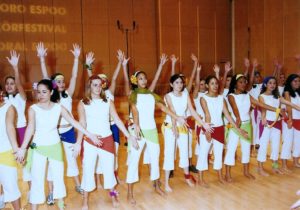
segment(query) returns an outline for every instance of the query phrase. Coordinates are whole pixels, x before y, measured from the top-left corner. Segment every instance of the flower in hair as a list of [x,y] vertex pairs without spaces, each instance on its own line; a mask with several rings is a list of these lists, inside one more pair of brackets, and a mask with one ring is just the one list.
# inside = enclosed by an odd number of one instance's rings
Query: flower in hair
[[37,90],[38,83],[36,82],[35,81],[32,85],[33,90]]
[[56,89],[58,87],[56,81],[54,80],[52,80],[52,85],[53,89]]
[[130,82],[135,85],[137,85],[137,77],[134,75],[133,74],[130,78]]

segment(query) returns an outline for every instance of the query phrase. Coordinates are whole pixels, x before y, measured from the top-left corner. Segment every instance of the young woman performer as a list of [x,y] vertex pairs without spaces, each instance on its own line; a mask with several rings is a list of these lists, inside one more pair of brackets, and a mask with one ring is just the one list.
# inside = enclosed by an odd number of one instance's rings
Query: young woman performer
[[[194,187],[194,182],[193,178],[189,172],[189,154],[188,129],[184,126],[179,125],[177,122],[168,115],[167,115],[164,123],[162,127],[164,135],[165,143],[164,160],[165,180],[165,189],[168,193],[173,191],[169,185],[169,179],[170,171],[174,169],[174,163],[176,148],[175,144],[178,144],[180,156],[179,167],[183,168],[186,181],[189,186]],[[203,122],[200,117],[194,109],[190,100],[189,95],[184,89],[184,76],[181,74],[174,74],[170,79],[170,84],[172,91],[165,96],[165,99],[170,110],[179,116],[186,117],[186,111],[189,110],[192,117],[193,116],[200,125],[203,124],[206,130],[210,130],[209,125]]]
[[138,145],[138,150],[133,149],[132,145],[128,145],[128,166],[126,182],[128,183],[128,200],[132,203],[130,204],[135,204],[133,193],[133,184],[139,180],[138,171],[138,165],[140,156],[143,149],[146,143],[151,167],[150,168],[150,178],[154,183],[155,190],[159,195],[164,195],[164,192],[160,189],[159,175],[159,156],[160,150],[159,143],[158,134],[154,117],[155,105],[157,105],[161,110],[169,115],[176,120],[182,125],[186,123],[183,117],[179,117],[169,110],[164,104],[160,97],[148,89],[147,88],[147,77],[145,72],[141,71],[136,71],[131,77],[131,81],[133,90],[129,98],[130,103],[133,116],[134,124],[134,129],[130,131],[135,133],[135,135],[139,138]]
[[[287,112],[287,118],[283,120],[283,130],[282,137],[283,141],[281,153],[282,165],[282,170],[286,172],[290,172],[287,166],[287,160],[293,157],[294,166],[298,168],[300,167],[299,161],[300,153],[300,145],[297,139],[300,134],[300,112],[287,106],[286,108]],[[285,83],[284,94],[284,98],[289,101],[295,104],[300,105],[300,79],[299,75],[295,74],[290,74]]]
[[208,93],[203,96],[200,100],[201,105],[205,115],[205,122],[211,123],[214,130],[211,134],[203,129],[200,134],[200,146],[197,164],[197,168],[199,171],[199,181],[200,185],[207,187],[208,186],[204,180],[203,174],[205,170],[208,170],[208,153],[212,143],[213,145],[214,157],[214,168],[218,173],[219,182],[224,183],[224,180],[222,174],[222,156],[224,143],[225,133],[224,126],[222,118],[223,113],[230,123],[237,129],[240,134],[246,138],[248,137],[246,132],[238,127],[231,117],[228,111],[226,103],[222,95],[219,95],[219,84],[217,78],[214,76],[209,76],[206,80],[206,84],[208,89]]
[[231,173],[231,167],[235,165],[235,155],[239,140],[240,140],[242,156],[241,161],[243,165],[243,172],[246,177],[250,179],[256,179],[249,171],[250,153],[250,149],[252,137],[252,129],[251,124],[250,111],[251,105],[258,106],[275,112],[277,108],[260,103],[255,99],[248,93],[252,86],[251,82],[247,83],[246,77],[242,74],[238,74],[233,77],[230,86],[228,96],[228,100],[233,112],[232,115],[233,118],[237,124],[237,126],[243,129],[248,132],[248,139],[244,138],[238,133],[236,129],[230,129],[229,134],[227,140],[227,150],[224,163],[226,166],[226,179],[228,182],[232,182]]
[[[130,60],[124,57],[124,52],[118,49],[117,54],[118,63],[115,70],[110,85],[108,79],[108,78],[105,74],[101,74],[97,75],[102,79],[103,82],[102,87],[108,100],[114,101],[114,95],[116,87],[116,83],[119,72],[121,68],[121,65],[127,65],[128,60]],[[118,127],[115,123],[113,119],[111,117],[110,122],[111,126],[110,126],[115,144],[115,150],[116,148],[115,155],[116,155],[115,162],[115,174],[118,182],[120,182],[120,180],[118,176],[118,150],[120,142],[119,131]],[[94,53],[93,52],[89,52],[86,56],[86,67],[88,71],[88,76],[91,77],[92,75],[92,65],[95,59],[94,57]],[[103,174],[103,168],[100,164],[99,165],[100,161],[98,161],[96,173],[97,175],[97,184],[98,188],[102,188],[100,181],[100,177],[99,174]]]
[[[83,175],[81,187],[84,191],[83,208],[84,210],[88,209],[88,199],[89,193],[95,189],[95,182],[94,178],[97,155],[103,170],[104,182],[104,189],[110,190],[110,195],[112,199],[113,206],[117,207],[119,203],[117,197],[119,193],[115,190],[116,180],[114,173],[115,155],[115,146],[110,126],[110,116],[112,116],[116,124],[128,139],[135,149],[137,146],[137,139],[129,134],[119,117],[111,100],[107,99],[107,97],[102,86],[105,81],[95,74],[89,78],[89,92],[86,98],[81,101],[78,106],[78,111],[80,122],[88,131],[101,136],[101,140],[100,145],[95,145],[88,137],[84,137],[84,141],[83,145],[84,149],[83,156]],[[80,148],[83,137],[83,133],[79,133],[77,139],[76,147]]]
[[[45,200],[44,183],[47,160],[49,161],[49,168],[51,171],[51,176],[53,179],[53,199],[59,199],[58,206],[60,210],[64,209],[64,204],[63,199],[66,195],[66,190],[64,182],[64,167],[62,147],[57,128],[60,117],[64,117],[66,121],[79,130],[84,133],[95,142],[99,145],[99,140],[97,136],[84,129],[78,122],[74,120],[70,113],[64,107],[59,104],[51,102],[58,100],[55,97],[53,87],[55,84],[51,80],[43,79],[38,84],[38,103],[34,104],[29,108],[28,115],[28,125],[25,134],[24,141],[21,147],[22,151],[18,153],[18,157],[24,158],[27,149],[26,149],[33,136],[32,142],[28,151],[26,163],[26,168],[31,171],[32,180],[31,183],[30,197],[29,201],[32,205],[32,209],[34,210],[38,208],[38,204],[43,204]],[[72,149],[76,149],[74,144]]]
[[299,106],[289,102],[283,98],[279,96],[279,94],[276,79],[275,77],[266,77],[263,82],[262,87],[261,93],[259,97],[259,101],[273,107],[277,108],[277,110],[274,114],[274,112],[262,109],[262,118],[260,126],[260,134],[259,145],[260,145],[257,158],[258,162],[258,173],[261,175],[266,176],[270,175],[263,169],[263,163],[266,161],[267,149],[269,141],[271,140],[271,154],[270,158],[272,161],[272,168],[274,173],[282,174],[282,171],[278,167],[278,160],[280,144],[281,124],[279,117],[280,103],[283,103],[294,108],[299,110]]
[[[72,97],[75,91],[76,83],[78,68],[79,58],[81,50],[78,44],[73,44],[73,50],[70,50],[74,57],[74,61],[72,71],[72,75],[69,83],[69,87],[66,89],[65,79],[64,75],[60,73],[56,73],[50,77],[53,82],[58,87],[53,90],[53,95],[50,97],[56,97],[57,102],[69,111],[69,113],[72,113]],[[74,129],[64,118],[61,117],[59,127],[59,134],[62,141],[64,149],[67,162],[67,177],[74,177],[75,185],[75,190],[79,193],[84,193],[80,187],[79,172],[76,159],[72,154],[72,146],[76,141]],[[47,49],[44,48],[44,44],[41,42],[36,46],[37,52],[38,58],[39,56],[42,73],[44,79],[49,79],[49,78],[45,62],[45,58],[47,54]],[[49,182],[49,193],[47,197],[47,205],[54,205],[52,181],[51,170],[48,170],[48,174],[47,178]]]
[[[2,184],[4,194],[3,195],[3,202],[10,202],[15,210],[21,210],[20,204],[20,200],[21,194],[18,186],[18,182],[17,165],[16,158],[13,154],[20,152],[19,149],[17,139],[15,126],[16,114],[15,110],[10,102],[4,100],[4,95],[1,85],[0,88],[0,145],[1,143],[0,152],[0,187]],[[2,203],[1,209],[5,207],[5,203]],[[17,160],[21,162],[20,158]]]

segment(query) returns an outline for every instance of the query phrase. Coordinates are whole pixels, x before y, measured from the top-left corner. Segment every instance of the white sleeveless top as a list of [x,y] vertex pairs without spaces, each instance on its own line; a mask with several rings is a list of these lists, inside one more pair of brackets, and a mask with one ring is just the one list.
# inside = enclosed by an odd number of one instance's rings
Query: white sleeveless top
[[200,102],[201,97],[202,97],[208,92],[198,92],[198,93],[197,97],[193,99],[194,101],[194,102],[196,109],[197,113],[202,117],[204,117],[204,113],[201,105]]
[[155,118],[154,120],[155,104],[155,99],[153,95],[151,94],[137,94],[137,101],[136,105],[138,112],[139,116],[139,124],[141,129],[155,129],[156,127]]
[[[73,116],[72,113],[72,99],[67,92],[65,92],[69,95],[65,98],[64,98],[61,96],[59,103],[61,105]],[[62,117],[61,117],[59,125],[64,126],[64,125],[68,125],[70,123],[68,122]],[[73,127],[69,126],[71,127],[61,128],[59,128],[59,133],[64,133],[71,129]]]
[[208,110],[210,114],[211,119],[212,127],[218,127],[223,125],[222,115],[224,103],[224,97],[221,95],[216,96],[218,97],[211,97],[205,94],[203,97],[205,99],[207,106]]
[[8,96],[8,98],[6,98],[15,108],[17,112],[17,123],[16,127],[19,128],[25,127],[26,125],[25,109],[26,105],[26,100],[23,99],[19,93],[17,93],[14,97],[11,95]]
[[6,101],[4,105],[1,107],[0,108],[0,146],[0,153],[3,152],[8,151],[12,149],[11,143],[10,143],[6,128],[6,114],[9,108],[12,104],[7,101]]
[[[186,111],[186,117],[190,117],[191,115],[190,111],[188,108]],[[182,92],[186,93],[189,97],[189,92],[186,87],[185,89],[184,87],[184,90]]]
[[[300,106],[300,95],[299,97],[298,93],[296,93],[296,97],[292,98],[294,97],[291,97],[291,103],[293,103],[299,106]],[[292,118],[295,119],[300,119],[300,112],[297,110],[293,108],[292,111]]]
[[260,95],[260,91],[261,91],[262,84],[256,84],[256,86],[254,89],[252,86],[252,88],[249,93],[250,93],[251,96],[257,100],[258,100],[258,96]]
[[[279,107],[280,103],[279,99],[274,98],[274,96],[272,95],[268,95],[262,94],[259,96],[262,96],[264,100],[264,103],[270,106],[277,108]],[[275,121],[276,119],[276,112],[271,111],[267,110],[266,111],[266,119],[270,121]]]
[[[251,120],[250,119],[250,110],[251,104],[250,97],[249,93],[243,94],[234,94],[232,93],[228,95],[234,96],[235,102],[237,106],[241,121],[243,122]],[[234,120],[236,120],[236,117],[232,111],[232,115],[231,115]]]
[[43,146],[52,145],[57,143],[60,142],[60,139],[57,128],[61,114],[61,105],[56,103],[55,102],[53,106],[51,109],[47,110],[40,107],[36,104],[32,105],[30,108],[34,110],[35,114],[35,131],[34,136],[32,142],[37,144],[35,145],[39,146]]
[[[180,96],[175,96],[173,92],[169,92],[167,95],[170,97],[172,105],[173,105],[175,113],[178,116],[186,117],[188,94],[186,92],[182,91],[182,95]],[[165,123],[166,122],[172,124],[172,118],[168,115],[166,115]],[[178,123],[177,124],[178,126]]]
[[279,93],[281,97],[283,96],[284,86],[278,86]]
[[87,125],[86,129],[90,132],[94,134],[99,135],[102,137],[106,137],[111,135],[112,133],[110,127],[109,119],[110,115],[110,101],[105,102],[101,99],[95,99],[91,100],[89,105],[82,104],[84,105],[84,108],[86,117],[86,121]]

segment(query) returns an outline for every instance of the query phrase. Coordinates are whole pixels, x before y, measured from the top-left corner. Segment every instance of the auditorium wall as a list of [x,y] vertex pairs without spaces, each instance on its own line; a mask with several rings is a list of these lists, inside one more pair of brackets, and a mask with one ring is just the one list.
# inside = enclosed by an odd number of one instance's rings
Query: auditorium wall
[[[145,70],[150,81],[152,79],[159,63],[160,53],[174,54],[180,58],[176,69],[189,77],[193,64],[190,58],[191,53],[197,54],[203,67],[202,76],[210,73],[214,63],[222,63],[227,60],[231,60],[231,11],[230,0],[88,0],[0,0],[0,71],[2,82],[5,76],[13,73],[5,57],[9,55],[9,50],[14,49],[20,53],[20,68],[22,76],[22,80],[26,85],[27,89],[30,89],[31,83],[40,79],[41,75],[39,61],[36,55],[35,46],[37,42],[43,41],[48,49],[48,55],[46,61],[49,73],[60,72],[66,75],[66,81],[70,79],[73,60],[73,56],[70,52],[73,43],[78,43],[82,48],[75,98],[83,95],[85,83],[87,76],[83,69],[83,63],[85,55],[88,51],[93,51],[96,58],[94,68],[95,73],[103,72],[111,77],[117,64],[116,53],[117,48],[126,51],[125,33],[119,30],[117,26],[118,19],[125,29],[132,27],[132,22],[136,22],[136,30],[129,33],[130,74],[137,69]],[[170,75],[170,62],[164,68],[156,90],[160,93],[165,92],[168,88],[168,79]],[[120,72],[117,88],[117,95],[123,95],[123,76]]]

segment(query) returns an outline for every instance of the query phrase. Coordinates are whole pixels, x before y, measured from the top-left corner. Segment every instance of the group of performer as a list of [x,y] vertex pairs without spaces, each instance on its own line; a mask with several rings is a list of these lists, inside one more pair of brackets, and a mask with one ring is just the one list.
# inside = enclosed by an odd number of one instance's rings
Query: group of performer
[[[14,72],[13,76],[6,76],[4,88],[0,90],[0,175],[0,208],[4,207],[3,202],[12,204],[15,210],[21,209],[20,199],[21,195],[18,185],[17,162],[22,165],[23,180],[29,185],[28,200],[33,210],[46,201],[49,206],[56,203],[59,209],[65,209],[64,199],[67,195],[64,180],[64,161],[68,162],[66,176],[73,177],[75,184],[75,191],[83,195],[82,209],[87,210],[89,206],[89,195],[96,187],[108,190],[114,208],[119,206],[117,184],[120,180],[118,173],[118,150],[120,142],[119,129],[124,135],[128,143],[127,168],[126,182],[128,186],[127,199],[132,205],[136,204],[133,185],[139,181],[139,160],[143,152],[143,163],[149,165],[150,176],[155,192],[162,196],[173,191],[170,182],[175,167],[177,148],[179,149],[179,167],[182,168],[187,186],[194,187],[197,183],[204,187],[209,187],[204,178],[204,172],[208,170],[209,161],[213,161],[213,169],[217,171],[219,183],[232,182],[231,169],[235,164],[237,158],[236,151],[240,142],[241,154],[240,160],[243,165],[243,174],[250,179],[256,179],[249,171],[250,156],[257,154],[258,175],[269,176],[263,165],[267,160],[267,154],[269,143],[271,147],[272,172],[279,174],[292,173],[287,166],[287,161],[293,158],[293,166],[299,168],[300,144],[296,139],[300,134],[300,74],[290,74],[286,80],[280,62],[275,62],[275,69],[273,75],[262,78],[258,68],[258,62],[254,59],[252,63],[245,58],[245,72],[233,75],[230,61],[225,64],[222,79],[220,75],[220,67],[216,64],[213,69],[214,73],[204,79],[200,76],[202,68],[196,56],[192,54],[193,69],[187,85],[185,75],[176,72],[176,63],[178,59],[172,54],[169,59],[172,65],[170,80],[170,91],[162,98],[154,92],[164,66],[168,59],[167,55],[163,54],[153,80],[149,86],[147,75],[144,71],[137,71],[129,78],[127,72],[128,59],[120,49],[117,53],[118,63],[111,80],[104,74],[93,74],[94,53],[90,52],[86,55],[85,66],[89,76],[85,97],[78,103],[77,110],[79,121],[75,120],[72,114],[72,97],[75,90],[81,49],[77,44],[73,45],[72,53],[74,60],[69,86],[66,87],[65,76],[59,72],[49,77],[46,66],[47,50],[41,42],[36,47],[43,79],[33,85],[36,100],[28,109],[27,120],[25,116],[26,94],[22,85],[18,69],[19,55],[13,50],[7,59]],[[126,126],[119,117],[114,104],[114,95],[118,76],[122,67],[125,83],[125,91],[130,107],[130,115]],[[161,128],[164,137],[163,168],[165,175],[164,189],[160,180],[160,147],[157,126],[154,113],[156,107],[167,114]],[[77,158],[80,154],[82,158],[82,176],[80,181]],[[48,182],[48,192],[46,197],[44,188],[45,176]],[[197,164],[193,166],[191,160],[193,154],[197,155]],[[193,135],[196,140],[194,153],[192,149]],[[198,176],[197,182],[190,172],[196,172]],[[222,174],[223,162],[226,169],[226,175]],[[98,177],[103,174],[103,187]],[[279,168],[279,158],[283,162]]]

